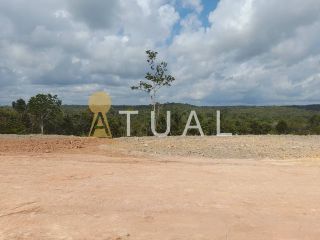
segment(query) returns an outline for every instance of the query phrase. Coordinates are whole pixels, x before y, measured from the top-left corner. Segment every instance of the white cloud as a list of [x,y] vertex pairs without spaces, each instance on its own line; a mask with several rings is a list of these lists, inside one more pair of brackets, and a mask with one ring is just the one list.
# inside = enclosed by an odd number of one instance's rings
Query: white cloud
[[211,13],[209,19],[211,26],[204,30],[200,27],[196,30],[183,32],[174,38],[174,42],[170,48],[172,58],[177,58],[175,68],[180,80],[177,87],[184,88],[184,96],[180,96],[185,101],[196,93],[202,103],[215,104],[274,104],[299,103],[316,102],[320,100],[320,96],[316,97],[318,89],[313,87],[319,76],[320,50],[318,43],[320,36],[320,6],[318,0],[307,0],[302,7],[300,1],[288,1],[242,0],[238,1],[222,0],[215,11]]
[[[302,2],[297,0],[278,1],[274,0],[221,0],[215,10],[211,12],[208,19],[210,26],[206,27],[200,20],[203,7],[201,0],[104,0],[87,1],[83,0],[30,0],[0,1],[0,104],[9,103],[16,97],[29,96],[42,91],[58,94],[68,103],[86,103],[85,97],[95,90],[102,89],[109,90],[116,103],[145,103],[144,94],[130,92],[129,86],[143,78],[146,67],[144,50],[156,48],[169,63],[170,69],[177,80],[172,89],[164,89],[160,98],[164,101],[173,101],[203,104],[260,104],[313,103],[319,102],[320,62],[320,5],[318,0],[306,0]],[[191,9],[191,13],[181,19],[177,5]]]
[[[38,0],[29,1],[23,0],[14,0],[10,2],[0,2],[0,24],[2,28],[0,35],[0,77],[1,85],[0,94],[5,95],[10,91],[11,95],[0,99],[0,104],[10,103],[15,96],[29,96],[40,91],[56,93],[64,97],[69,90],[69,96],[77,96],[76,89],[88,89],[109,88],[116,92],[121,88],[126,88],[125,94],[129,94],[129,87],[132,82],[143,78],[145,66],[145,50],[152,48],[157,44],[164,44],[171,34],[172,27],[179,20],[179,15],[173,6],[169,5],[167,1],[150,1],[146,0],[128,1],[102,1],[98,0],[90,1],[74,1],[50,0],[45,2]],[[67,97],[65,101],[73,100]],[[126,103],[124,98],[121,103]]]
[[190,14],[185,17],[185,18],[181,20],[180,24],[182,28],[182,31],[187,31],[191,32],[198,31],[202,26],[202,22],[201,22],[196,14]]
[[185,8],[190,8],[194,10],[198,13],[199,13],[203,10],[203,6],[201,0],[181,0],[182,6]]

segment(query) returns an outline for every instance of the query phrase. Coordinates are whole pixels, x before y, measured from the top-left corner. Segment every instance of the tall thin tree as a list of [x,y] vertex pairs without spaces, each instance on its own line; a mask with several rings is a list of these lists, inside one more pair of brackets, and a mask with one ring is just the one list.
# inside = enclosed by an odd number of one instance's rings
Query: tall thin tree
[[157,58],[158,52],[150,50],[148,50],[147,52],[146,50],[147,57],[147,61],[149,65],[150,69],[150,71],[146,73],[145,77],[146,81],[140,81],[138,85],[136,86],[132,86],[131,89],[134,90],[140,90],[148,93],[150,97],[151,103],[153,106],[153,111],[156,112],[156,110],[157,94],[160,89],[165,86],[171,86],[172,82],[176,79],[168,73],[168,66],[167,62],[162,61],[159,63],[156,62]]

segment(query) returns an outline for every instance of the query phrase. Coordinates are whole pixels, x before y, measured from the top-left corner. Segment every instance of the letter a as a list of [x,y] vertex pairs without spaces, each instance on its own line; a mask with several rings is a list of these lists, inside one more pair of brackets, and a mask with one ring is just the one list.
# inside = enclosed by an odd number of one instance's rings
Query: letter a
[[[195,111],[191,111],[191,112],[188,119],[186,126],[183,133],[183,136],[186,136],[189,129],[198,129],[199,132],[201,136],[204,136],[204,134],[200,124],[199,120]],[[195,119],[196,123],[195,127],[190,125],[193,118]]]

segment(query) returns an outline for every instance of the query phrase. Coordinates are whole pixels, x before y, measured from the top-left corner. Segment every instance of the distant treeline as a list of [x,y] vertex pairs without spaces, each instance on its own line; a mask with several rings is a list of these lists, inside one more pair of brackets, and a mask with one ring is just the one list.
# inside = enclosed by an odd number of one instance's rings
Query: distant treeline
[[[256,135],[265,134],[296,134],[301,135],[316,134],[320,134],[320,105],[300,106],[292,106],[282,107],[278,106],[258,107],[248,107],[244,106],[234,107],[198,107],[185,104],[167,103],[159,106],[159,111],[157,119],[157,128],[158,132],[164,132],[166,128],[166,111],[171,111],[171,131],[170,135],[181,135],[185,126],[191,110],[196,111],[203,130],[206,135],[212,135],[216,134],[216,111],[221,110],[221,127],[223,132],[229,132],[234,134],[245,135],[252,134]],[[54,134],[69,135],[86,136],[89,131],[93,116],[87,106],[69,106],[63,105],[59,102],[55,108],[54,114],[48,111],[48,116],[43,123],[44,134]],[[36,114],[36,110],[30,111],[29,103],[23,103],[21,99],[13,103],[13,106],[7,107],[0,107],[0,134],[34,134],[41,133],[41,128],[39,118]],[[140,115],[132,115],[131,124],[132,136],[148,136],[152,135],[150,121],[150,113],[152,106],[147,105],[145,106],[113,106],[107,114],[113,136],[118,137],[126,136],[126,115],[119,115],[119,110],[138,110]],[[190,131],[190,135],[198,133]]]

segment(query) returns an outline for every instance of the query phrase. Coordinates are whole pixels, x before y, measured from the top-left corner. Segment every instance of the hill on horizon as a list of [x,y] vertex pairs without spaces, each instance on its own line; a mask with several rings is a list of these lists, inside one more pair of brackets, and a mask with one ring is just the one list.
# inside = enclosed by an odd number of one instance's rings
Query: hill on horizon
[[[174,136],[181,135],[184,129],[191,111],[195,110],[201,124],[202,129],[206,135],[212,135],[216,134],[216,111],[221,110],[221,125],[222,131],[240,135],[254,134],[258,135],[263,134],[297,134],[301,135],[312,134],[320,134],[320,105],[303,105],[281,106],[196,106],[188,104],[174,103],[159,104],[159,112],[157,112],[157,132],[165,132],[166,128],[166,111],[171,111],[171,130],[170,134]],[[45,124],[45,134],[56,134],[85,136],[88,134],[92,121],[93,116],[87,105],[63,105],[61,114],[49,119]],[[107,114],[113,136],[118,137],[126,136],[126,116],[118,114],[120,110],[137,110],[140,114],[131,116],[131,122],[132,136],[149,136],[153,135],[150,127],[151,121],[150,113],[152,109],[152,105],[113,105]],[[23,114],[17,112],[11,107],[2,106],[0,109],[0,133],[22,134],[39,133],[39,127],[34,117],[27,112]],[[191,130],[189,135],[197,135],[199,132]]]

